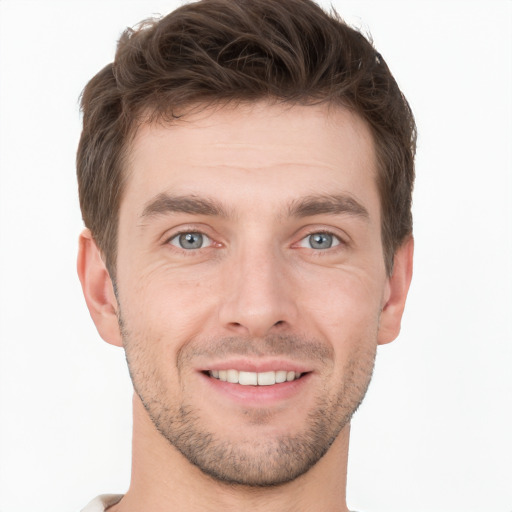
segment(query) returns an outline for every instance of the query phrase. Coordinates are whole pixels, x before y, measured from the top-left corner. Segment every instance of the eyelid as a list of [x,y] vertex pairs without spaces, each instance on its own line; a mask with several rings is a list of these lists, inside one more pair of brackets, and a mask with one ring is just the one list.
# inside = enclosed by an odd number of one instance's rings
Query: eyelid
[[322,226],[307,226],[304,230],[304,232],[301,238],[302,239],[314,234],[327,234],[335,237],[344,243],[348,243],[349,237],[345,232],[340,229]]
[[199,233],[212,239],[211,234],[207,234],[212,231],[208,226],[201,223],[183,223],[166,228],[160,236],[163,242],[166,243],[173,238],[181,234],[188,233]]

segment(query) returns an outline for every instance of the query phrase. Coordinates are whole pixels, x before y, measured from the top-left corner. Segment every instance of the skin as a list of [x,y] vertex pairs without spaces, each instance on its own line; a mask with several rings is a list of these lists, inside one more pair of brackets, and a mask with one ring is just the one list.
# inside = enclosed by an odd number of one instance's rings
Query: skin
[[[101,336],[108,342],[125,348],[135,390],[132,483],[124,499],[110,510],[127,512],[139,510],[217,510],[347,511],[345,493],[350,417],[364,396],[371,377],[377,345],[392,341],[398,334],[412,271],[412,237],[397,252],[392,276],[386,275],[380,230],[381,222],[374,147],[369,129],[361,118],[342,108],[322,106],[284,106],[262,103],[197,111],[172,125],[145,125],[139,130],[129,153],[126,190],[120,208],[116,295],[101,255],[88,229],[81,234],[78,269],[89,310]],[[263,370],[287,366],[305,374],[284,393],[271,386],[251,389],[235,384],[222,384],[204,374],[205,370],[242,367]],[[181,249],[179,233],[203,233],[203,245],[196,249]],[[328,233],[334,244],[312,247],[311,234]]]

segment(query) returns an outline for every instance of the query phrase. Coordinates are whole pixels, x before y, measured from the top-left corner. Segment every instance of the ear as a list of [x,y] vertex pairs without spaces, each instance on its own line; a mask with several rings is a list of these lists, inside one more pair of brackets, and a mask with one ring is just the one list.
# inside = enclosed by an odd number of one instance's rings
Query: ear
[[392,274],[387,280],[387,288],[385,296],[385,302],[381,313],[378,337],[378,344],[385,344],[394,340],[400,332],[401,320],[412,276],[413,268],[413,261],[414,241],[412,236],[405,241],[395,254]]
[[101,252],[93,238],[89,229],[85,229],[81,234],[79,240],[79,247],[77,263],[77,269],[84,296],[91,316],[101,337],[109,343],[118,346],[122,346],[122,339],[119,327],[117,313],[117,303],[112,282],[102,257]]

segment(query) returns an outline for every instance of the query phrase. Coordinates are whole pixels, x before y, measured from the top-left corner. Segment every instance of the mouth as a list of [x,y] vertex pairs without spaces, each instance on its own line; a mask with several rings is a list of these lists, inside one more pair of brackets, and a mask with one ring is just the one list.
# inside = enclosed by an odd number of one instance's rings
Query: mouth
[[269,407],[273,405],[283,404],[292,399],[305,399],[306,395],[302,395],[308,388],[307,383],[311,381],[314,370],[300,364],[281,361],[257,361],[242,360],[237,362],[233,361],[213,364],[210,368],[204,367],[200,372],[203,381],[214,394],[209,396],[211,400],[216,401],[220,396],[223,404],[225,399],[236,402],[237,407],[241,406],[245,409],[252,407]]
[[289,370],[283,370],[259,372],[244,371],[235,369],[229,369],[225,370],[208,370],[204,372],[208,376],[219,381],[242,385],[243,386],[270,386],[283,383],[296,381],[305,375],[308,372],[302,373]]

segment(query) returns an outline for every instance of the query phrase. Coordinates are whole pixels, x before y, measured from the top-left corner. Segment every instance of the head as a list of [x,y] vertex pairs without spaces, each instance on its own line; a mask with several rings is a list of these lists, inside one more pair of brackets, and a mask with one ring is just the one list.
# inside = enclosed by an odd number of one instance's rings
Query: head
[[102,337],[124,347],[141,410],[158,430],[188,461],[219,481],[255,486],[284,484],[309,471],[328,453],[363,398],[370,380],[377,344],[392,341],[398,332],[412,270],[411,203],[415,128],[411,112],[381,56],[364,37],[308,0],[206,0],[181,7],[158,22],[149,22],[121,36],[115,61],[92,79],[83,92],[84,128],[77,157],[81,206],[88,233],[81,238],[79,272],[89,308]]
[[183,6],[161,20],[144,22],[135,30],[128,29],[120,38],[115,60],[100,71],[87,85],[82,94],[83,129],[77,156],[77,171],[81,208],[84,221],[102,252],[112,277],[115,277],[119,207],[126,183],[125,160],[131,143],[141,124],[161,122],[171,123],[188,112],[210,105],[265,100],[292,105],[326,104],[344,106],[365,120],[372,134],[378,163],[377,184],[380,196],[382,217],[382,240],[387,274],[392,270],[394,253],[412,233],[411,197],[414,178],[415,125],[411,110],[383,58],[363,35],[345,24],[335,12],[330,16],[309,0],[288,0],[282,3],[271,0],[210,0]]

